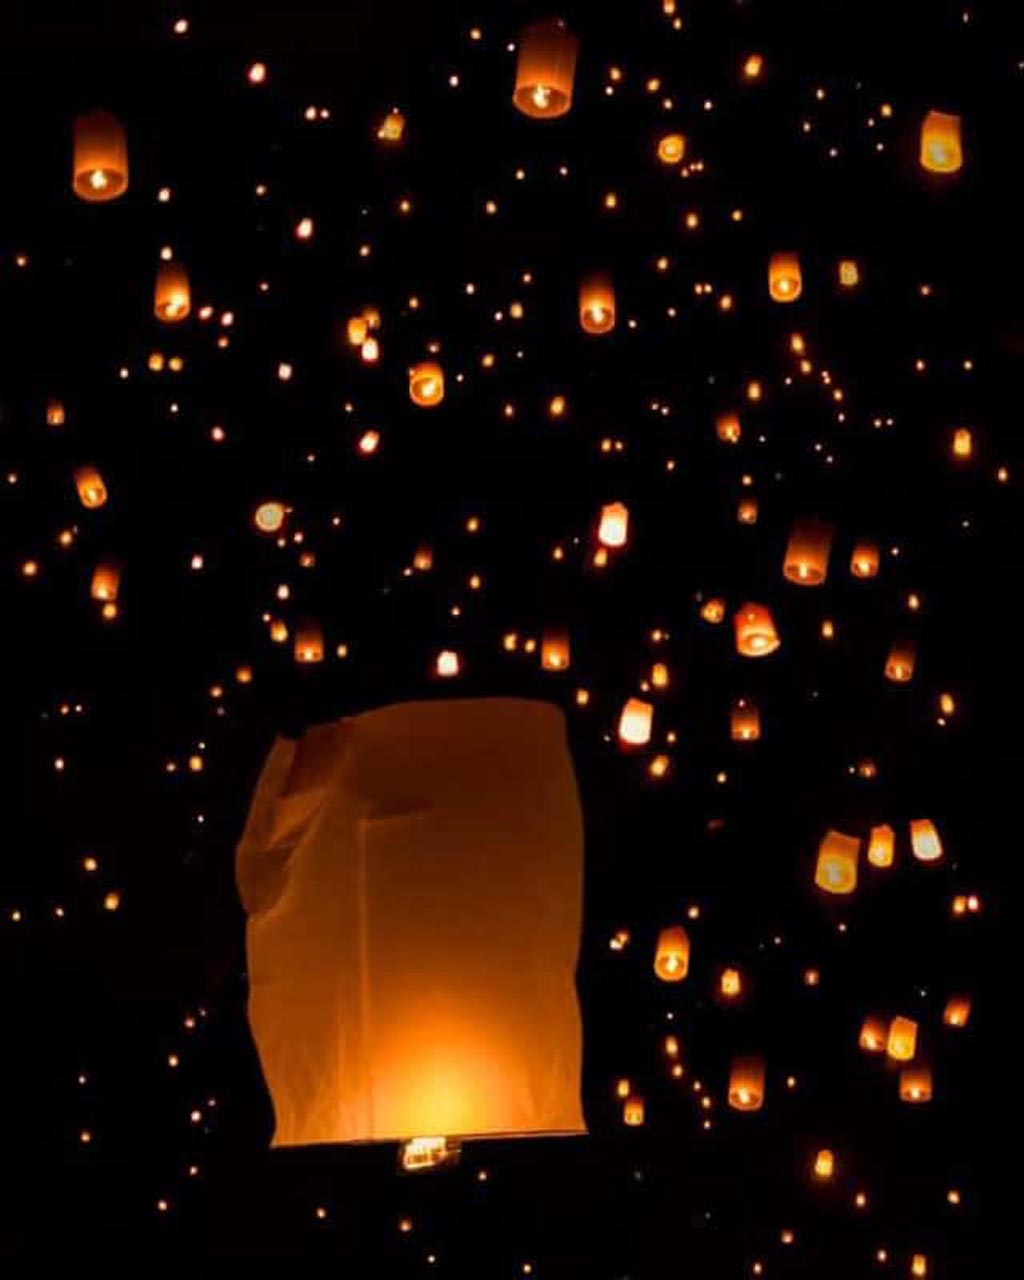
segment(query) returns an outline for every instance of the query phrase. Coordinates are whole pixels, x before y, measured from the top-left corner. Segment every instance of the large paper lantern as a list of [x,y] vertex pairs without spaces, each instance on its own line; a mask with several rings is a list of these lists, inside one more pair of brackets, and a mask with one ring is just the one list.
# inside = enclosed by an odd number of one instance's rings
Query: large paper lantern
[[168,261],[160,264],[157,273],[154,292],[154,313],[157,319],[165,323],[177,323],[186,319],[191,311],[191,298],[189,277],[186,269],[180,262]]
[[262,770],[237,854],[238,885],[246,912],[250,1023],[275,1112],[274,1146],[397,1140],[406,1142],[404,1164],[430,1163],[443,1138],[572,1134],[586,1131],[580,1103],[581,1027],[574,977],[581,929],[582,821],[563,714],[545,702],[498,698],[401,703],[310,729],[298,740],[277,739]]
[[799,585],[815,586],[823,584],[827,575],[830,549],[833,531],[831,525],[820,520],[808,518],[796,522],[791,532],[785,555],[783,572],[786,579]]
[[961,120],[959,115],[930,110],[923,119],[920,137],[920,164],[927,171],[942,174],[950,174],[959,171],[963,163]]
[[819,845],[815,873],[815,884],[824,891],[834,894],[850,894],[856,889],[860,839],[831,829],[826,834]]
[[579,323],[584,332],[596,335],[608,333],[614,329],[616,321],[616,300],[613,280],[607,273],[597,272],[584,278],[579,286],[578,305]]
[[75,119],[73,131],[73,190],[79,198],[88,202],[106,202],[120,197],[128,188],[128,152],[125,131],[117,119],[109,111],[97,110],[79,116]]
[[735,639],[737,652],[745,657],[757,657],[770,655],[780,647],[780,640],[770,611],[765,605],[749,602],[742,605],[734,616]]
[[769,294],[774,301],[784,303],[796,301],[802,293],[802,275],[799,256],[792,252],[780,252],[772,255],[769,261]]
[[559,117],[567,113],[572,105],[574,75],[579,46],[579,41],[560,20],[552,19],[530,24],[522,31],[519,42],[513,103],[519,111],[534,118],[547,119]]

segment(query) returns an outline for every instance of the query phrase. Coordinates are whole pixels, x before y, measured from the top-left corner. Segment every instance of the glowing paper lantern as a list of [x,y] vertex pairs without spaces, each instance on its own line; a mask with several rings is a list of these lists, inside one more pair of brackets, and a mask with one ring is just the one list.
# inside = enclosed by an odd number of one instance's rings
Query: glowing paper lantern
[[921,126],[920,143],[920,164],[926,171],[942,174],[950,174],[959,171],[963,163],[961,127],[961,117],[931,109],[925,116]]
[[780,252],[772,255],[769,262],[768,276],[770,297],[775,301],[784,303],[796,301],[802,291],[802,276],[798,254],[790,252]]
[[672,165],[680,163],[685,156],[686,144],[685,136],[679,133],[669,133],[661,137],[658,142],[657,152],[658,158],[663,164]]
[[653,705],[638,698],[630,698],[625,704],[620,715],[618,730],[619,739],[624,744],[632,746],[646,745],[650,741],[653,717]]
[[421,407],[431,407],[440,403],[444,397],[444,375],[441,365],[433,361],[424,361],[416,364],[409,370],[409,396],[413,403]]
[[561,671],[567,669],[570,664],[570,640],[568,632],[563,629],[553,629],[544,632],[541,645],[541,665],[544,670],[553,671]]
[[625,545],[628,536],[629,513],[626,505],[620,502],[615,502],[602,507],[599,524],[598,540],[604,547],[619,548]]
[[731,1108],[741,1111],[757,1111],[763,1106],[765,1086],[765,1066],[763,1060],[757,1057],[736,1058],[731,1065],[728,1089],[728,1103]]
[[739,699],[733,704],[730,720],[731,740],[736,741],[746,742],[759,740],[761,731],[759,709],[755,703],[748,699]]
[[248,917],[249,1020],[275,1112],[274,1145],[584,1133],[580,1101],[581,1027],[574,979],[581,925],[582,823],[562,713],[549,704],[513,699],[468,699],[399,704],[310,729],[297,741],[277,739],[260,776],[237,855],[238,885]]
[[827,575],[829,555],[833,531],[831,525],[817,519],[805,519],[797,522],[791,532],[784,559],[783,572],[786,579],[799,585],[816,586],[823,584]]
[[726,968],[721,972],[719,983],[719,990],[722,997],[732,999],[739,997],[742,992],[742,975],[738,969]]
[[930,819],[918,819],[910,821],[910,829],[911,849],[914,857],[923,862],[931,862],[940,860],[943,855],[943,850],[941,840],[935,824]]
[[720,414],[716,419],[716,436],[722,443],[737,444],[741,437],[741,424],[738,415],[734,413]]
[[625,1099],[623,1106],[623,1123],[630,1127],[639,1127],[644,1124],[645,1116],[645,1106],[643,1098],[637,1095],[631,1095]]
[[916,1052],[918,1024],[914,1020],[901,1016],[895,1016],[889,1027],[886,1042],[886,1050],[887,1056],[894,1060],[909,1062],[914,1058]]
[[160,265],[157,272],[154,295],[154,313],[157,319],[165,323],[178,323],[187,318],[191,308],[191,297],[188,273],[182,264],[175,262],[165,262]]
[[616,321],[616,308],[614,284],[610,276],[604,273],[596,273],[586,277],[581,281],[578,300],[579,322],[582,329],[589,334],[598,335],[609,333],[614,329]]
[[82,465],[75,469],[73,476],[76,489],[79,499],[84,507],[88,509],[96,509],[105,505],[108,498],[108,492],[104,481],[98,469],[91,465]]
[[901,642],[893,645],[888,656],[885,667],[885,675],[888,680],[897,683],[907,683],[912,679],[916,657],[915,647],[910,642]]
[[872,542],[860,541],[854,546],[850,562],[850,571],[853,576],[863,579],[868,579],[876,577],[879,571],[880,558],[878,546]]
[[835,1168],[834,1153],[828,1149],[822,1149],[817,1152],[814,1163],[814,1176],[821,1180],[829,1180],[834,1176]]
[[654,962],[654,972],[659,979],[665,982],[679,982],[687,976],[690,953],[690,941],[685,929],[680,924],[661,929],[658,937]]
[[315,621],[305,621],[296,627],[294,643],[294,655],[296,662],[307,664],[322,662],[324,655],[324,639],[322,627]]
[[743,605],[734,617],[735,637],[737,652],[745,657],[755,657],[766,656],[776,651],[781,644],[770,610],[764,605],[748,602]]
[[912,1103],[925,1103],[931,1100],[933,1092],[933,1084],[931,1068],[926,1065],[915,1065],[901,1069],[899,1077],[899,1096],[901,1101]]
[[377,136],[379,140],[390,143],[396,143],[401,141],[405,130],[405,118],[402,112],[396,108],[387,113],[377,130]]
[[287,512],[285,506],[277,501],[268,501],[258,505],[253,514],[253,524],[257,531],[264,534],[271,535],[278,533],[284,525]]
[[858,856],[861,843],[859,839],[830,829],[822,839],[818,852],[815,873],[815,884],[824,891],[833,894],[849,894],[855,890],[857,881]]
[[565,115],[572,105],[573,85],[579,42],[560,20],[551,19],[529,25],[522,31],[519,42],[513,103],[518,110],[532,118],[549,119]]
[[970,1016],[972,1005],[971,996],[963,995],[954,995],[948,1000],[943,1013],[943,1020],[944,1024],[951,1027],[960,1028],[967,1026]]
[[866,1052],[873,1053],[880,1053],[885,1050],[887,1037],[887,1026],[883,1019],[875,1015],[867,1015],[862,1024],[858,1039],[859,1047]]
[[102,602],[115,602],[118,596],[121,572],[120,566],[110,560],[97,565],[93,571],[90,587],[90,595],[92,599]]
[[873,866],[880,868],[887,868],[893,866],[895,843],[895,833],[892,827],[886,824],[882,824],[871,828],[867,852],[867,861]]
[[65,425],[66,419],[66,414],[64,404],[60,401],[54,400],[47,403],[46,407],[45,416],[46,425],[52,427],[59,427]]
[[75,118],[73,132],[73,190],[79,198],[88,202],[106,202],[118,198],[127,190],[129,173],[127,141],[124,129],[112,114],[103,110],[96,110]]

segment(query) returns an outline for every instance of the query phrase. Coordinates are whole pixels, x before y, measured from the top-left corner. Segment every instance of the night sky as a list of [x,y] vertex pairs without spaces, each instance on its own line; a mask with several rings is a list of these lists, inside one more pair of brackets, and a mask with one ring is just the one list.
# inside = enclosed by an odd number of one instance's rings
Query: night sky
[[[683,1],[558,8],[582,42],[571,113],[556,121],[529,120],[511,105],[520,28],[555,11],[522,4],[18,4],[6,9],[0,63],[5,162],[0,217],[0,570],[5,697],[0,914],[5,1120],[0,1255],[20,1277],[66,1256],[113,1274],[223,1274],[223,1263],[277,1260],[299,1274],[577,1278],[975,1276],[996,1258],[995,1172],[987,1151],[1016,1090],[1008,864],[1017,855],[1020,355],[1024,348],[1021,202],[1011,183],[1021,142],[1024,40],[1005,4]],[[467,1143],[457,1169],[403,1176],[392,1145],[268,1151],[273,1116],[246,1021],[245,931],[232,860],[255,780],[274,735],[403,699],[497,694],[548,699],[566,710],[586,822],[585,920],[577,975],[584,1022],[586,1138]],[[112,111],[128,130],[130,189],[112,203],[86,204],[71,192],[71,122],[96,106]],[[899,1064],[857,1047],[865,1016],[913,1018],[935,1093],[928,1104],[899,1101]],[[826,584],[796,587],[781,572],[793,522],[809,516],[835,528]],[[962,117],[964,165],[955,175],[926,173],[918,163],[921,120],[933,108]],[[829,829],[863,840],[854,894],[815,887],[815,856]],[[153,280],[163,252],[189,269],[192,314],[176,325],[153,318]],[[580,331],[576,292],[595,269],[615,278],[616,329],[601,337]],[[737,654],[732,617],[747,600],[770,607],[782,645],[764,659]],[[754,1053],[768,1069],[764,1107],[747,1115],[726,1105],[730,1062]],[[693,942],[688,979],[667,986],[651,970],[658,930],[678,921]],[[410,403],[408,366],[430,357],[444,367],[444,402],[428,409]],[[799,253],[803,289],[794,303],[769,298],[768,261],[778,251]],[[651,743],[626,750],[616,728],[629,697],[654,705]],[[599,515],[613,501],[629,508],[629,541],[600,564]],[[346,333],[368,307],[379,311],[379,360],[368,361]],[[572,639],[568,670],[542,670],[541,637],[563,627]],[[743,697],[760,709],[760,739],[733,741],[729,711]],[[911,853],[910,821],[933,821],[944,853],[928,863]],[[295,630],[310,619],[323,629],[324,661],[295,661]],[[896,831],[894,866],[869,866],[866,839],[882,823]],[[73,480],[83,463],[101,472],[108,500],[87,510]],[[121,567],[116,609],[89,598],[94,568]],[[912,680],[886,679],[886,655],[902,640],[917,646]],[[288,508],[279,536],[258,532],[252,516],[267,501]],[[879,549],[877,577],[851,574],[851,555],[865,541]],[[643,1126],[624,1125],[619,1080],[646,1103]],[[948,1000],[971,997],[967,1026],[945,1025]],[[658,141],[684,134],[682,162],[659,162]],[[395,107],[406,121],[400,142],[377,137]],[[739,443],[718,439],[716,419],[739,415]],[[738,999],[721,994],[723,969],[742,974]],[[441,651],[459,654],[458,676],[437,675]],[[834,1176],[814,1176],[820,1151],[834,1152]]]

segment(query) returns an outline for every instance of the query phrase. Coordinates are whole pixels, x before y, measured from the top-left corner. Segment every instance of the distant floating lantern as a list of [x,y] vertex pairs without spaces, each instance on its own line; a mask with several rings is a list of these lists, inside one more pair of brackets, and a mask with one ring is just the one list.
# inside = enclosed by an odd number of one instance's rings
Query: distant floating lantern
[[287,512],[284,504],[277,501],[267,501],[258,505],[253,514],[253,524],[257,531],[264,534],[271,535],[278,533],[284,525]]
[[820,1180],[830,1180],[835,1174],[835,1164],[834,1153],[829,1149],[821,1149],[816,1154],[813,1168],[814,1176]]
[[918,1023],[912,1019],[902,1016],[895,1016],[890,1024],[886,1040],[886,1055],[894,1060],[908,1062],[916,1055]]
[[906,683],[911,680],[914,672],[916,657],[916,653],[914,645],[908,642],[899,642],[893,646],[888,655],[885,667],[885,675],[888,680],[897,683]]
[[92,599],[102,602],[115,602],[118,597],[121,573],[120,566],[114,561],[105,561],[96,566],[92,575],[90,587],[90,595]]
[[797,300],[802,292],[802,277],[799,256],[791,252],[780,252],[772,255],[769,262],[768,276],[770,297],[775,301],[785,303]]
[[933,1084],[932,1071],[928,1065],[915,1065],[903,1068],[900,1072],[899,1079],[899,1096],[901,1101],[912,1103],[925,1103],[931,1100],[933,1092]]
[[854,288],[860,283],[860,273],[858,263],[852,259],[841,259],[838,268],[839,284],[844,288]]
[[925,116],[921,126],[920,145],[920,165],[927,171],[940,174],[951,174],[959,171],[963,163],[961,120],[959,115],[930,110]]
[[433,552],[430,546],[423,544],[418,547],[414,553],[413,560],[413,569],[419,572],[426,572],[430,571],[433,565]]
[[722,997],[728,999],[734,999],[742,995],[742,976],[739,970],[734,968],[725,968],[721,973],[719,981],[719,990]]
[[771,613],[767,606],[755,603],[745,603],[734,616],[735,640],[738,653],[748,657],[757,657],[770,655],[779,648],[781,642],[775,627]]
[[972,456],[973,448],[973,439],[971,429],[962,426],[954,431],[952,439],[952,453],[954,458],[958,460],[967,460]]
[[784,559],[783,574],[786,579],[799,585],[814,586],[822,585],[826,578],[833,530],[831,525],[823,521],[811,518],[797,521],[790,534]]
[[365,316],[357,315],[349,318],[346,324],[346,339],[351,346],[361,347],[368,337],[369,331],[369,326]]
[[96,509],[105,505],[108,499],[108,491],[102,476],[97,468],[91,465],[82,465],[75,469],[73,476],[76,489],[79,499],[84,507],[88,509]]
[[532,118],[553,119],[569,112],[572,103],[574,75],[580,42],[560,20],[550,19],[531,24],[522,31],[519,42],[513,103],[518,110]]
[[730,724],[731,740],[743,742],[757,741],[760,737],[761,730],[759,709],[755,703],[748,699],[739,699],[734,703],[731,711]]
[[602,546],[613,548],[620,548],[626,544],[628,535],[629,513],[627,507],[621,501],[602,506],[598,532],[598,539]]
[[895,839],[895,832],[889,824],[881,824],[871,828],[867,851],[867,861],[873,866],[884,869],[892,866],[894,861]]
[[863,579],[868,579],[876,577],[879,571],[880,559],[879,549],[876,543],[866,541],[860,541],[855,544],[850,561],[850,571],[853,576]]
[[756,498],[745,498],[740,500],[737,507],[737,521],[742,524],[748,525],[752,525],[757,523],[759,508],[758,502]]
[[765,1068],[763,1060],[758,1057],[742,1057],[734,1060],[731,1066],[728,1089],[728,1102],[730,1107],[736,1110],[748,1112],[759,1110],[763,1104],[765,1087]]
[[118,198],[127,190],[129,173],[127,141],[124,128],[109,111],[97,110],[76,117],[73,130],[73,189],[79,198],[88,202],[106,202]]
[[690,941],[685,929],[681,924],[662,928],[658,936],[654,964],[654,973],[663,982],[677,982],[683,980],[688,974],[690,951]]
[[436,674],[442,678],[452,678],[459,674],[461,667],[460,659],[457,652],[450,650],[443,650],[437,656],[435,666]]
[[638,698],[630,698],[626,702],[620,715],[618,730],[619,739],[624,744],[632,746],[644,746],[650,741],[653,721],[653,705]]
[[716,436],[722,443],[737,444],[741,437],[741,426],[739,416],[734,413],[723,413],[716,418]]
[[630,1127],[639,1127],[644,1124],[645,1116],[645,1106],[643,1098],[637,1095],[631,1095],[625,1099],[623,1106],[623,1123]]
[[859,1033],[858,1042],[860,1048],[864,1051],[870,1053],[881,1053],[885,1051],[888,1030],[885,1021],[877,1015],[867,1015],[864,1019]]
[[947,1001],[943,1014],[943,1020],[944,1024],[951,1027],[960,1028],[967,1026],[970,1016],[972,1005],[971,996],[963,995],[954,995]]
[[541,645],[541,665],[544,670],[553,671],[564,671],[570,666],[570,640],[568,630],[563,629],[551,629],[544,632]]
[[165,323],[177,323],[186,319],[190,313],[191,305],[190,283],[187,271],[182,264],[175,262],[165,262],[160,265],[157,272],[154,296],[154,313],[157,319]]
[[444,397],[444,374],[441,365],[433,361],[422,361],[411,367],[409,374],[409,395],[413,403],[421,407],[431,407],[440,403]]
[[686,148],[686,140],[684,135],[680,133],[669,133],[661,137],[658,142],[657,153],[659,161],[667,165],[674,165],[679,163],[684,159]]
[[393,109],[386,114],[377,131],[377,138],[382,141],[390,143],[396,143],[401,141],[404,134],[406,121],[402,112],[397,109]]
[[726,606],[725,601],[717,597],[713,597],[704,602],[701,606],[700,613],[701,619],[712,625],[721,624],[725,616]]
[[46,425],[52,427],[59,427],[65,425],[66,419],[65,407],[61,401],[54,400],[47,403],[45,415]]
[[940,860],[943,855],[943,850],[941,840],[934,822],[928,819],[915,819],[910,822],[910,830],[911,850],[914,857],[918,860],[924,862],[932,862]]
[[296,663],[309,664],[322,662],[324,657],[324,639],[323,630],[319,623],[307,620],[298,625],[295,632],[294,645],[294,655]]
[[605,273],[594,273],[584,278],[580,284],[578,304],[580,326],[586,332],[593,335],[600,335],[608,333],[614,329],[616,321],[616,308],[614,284],[610,276]]
[[856,889],[860,839],[829,829],[819,845],[814,879],[817,886],[828,893],[840,895],[852,893]]

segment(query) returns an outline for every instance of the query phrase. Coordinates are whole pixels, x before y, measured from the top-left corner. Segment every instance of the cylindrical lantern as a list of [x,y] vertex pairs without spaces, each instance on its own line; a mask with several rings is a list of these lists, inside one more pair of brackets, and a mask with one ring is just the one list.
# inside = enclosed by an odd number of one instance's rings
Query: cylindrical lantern
[[105,202],[118,198],[127,190],[129,173],[127,141],[124,128],[112,114],[104,110],[96,110],[75,118],[73,133],[73,190],[79,198],[88,202]]
[[791,302],[799,298],[802,291],[802,276],[798,254],[791,252],[780,252],[772,255],[769,262],[768,276],[770,297],[777,302]]
[[616,307],[614,285],[611,277],[605,273],[595,273],[586,277],[581,281],[578,300],[579,322],[582,329],[589,334],[597,335],[606,334],[614,329],[616,321]]
[[118,596],[121,572],[120,566],[116,562],[106,561],[97,565],[93,571],[90,587],[90,595],[92,599],[102,602],[113,602],[117,600]]
[[58,400],[53,400],[47,403],[46,408],[45,417],[46,425],[52,427],[59,427],[65,425],[66,419],[66,414],[64,404]]
[[661,137],[658,142],[657,151],[658,158],[663,164],[671,165],[680,164],[685,155],[686,145],[686,140],[684,135],[680,133],[669,133]]
[[867,852],[867,861],[873,866],[880,868],[887,868],[893,866],[895,843],[895,832],[889,824],[882,824],[871,828]]
[[735,639],[737,652],[743,656],[752,657],[766,656],[776,651],[781,643],[770,611],[767,606],[749,602],[742,605],[734,617]]
[[544,670],[553,671],[559,671],[566,670],[570,664],[570,638],[567,629],[548,629],[543,633],[541,647],[541,665]]
[[413,403],[421,407],[431,407],[440,403],[444,397],[444,373],[440,364],[433,361],[423,361],[411,366],[409,373],[409,396]]
[[885,1021],[876,1015],[867,1015],[864,1019],[859,1033],[858,1044],[863,1051],[871,1053],[883,1053],[886,1047],[887,1029]]
[[731,1108],[741,1111],[755,1111],[760,1109],[763,1103],[765,1087],[765,1066],[762,1058],[756,1057],[735,1058],[731,1066],[728,1089],[728,1103]]
[[930,110],[922,122],[920,140],[920,165],[927,171],[942,174],[956,173],[962,166],[963,160],[961,121],[959,115]]
[[941,840],[935,824],[930,819],[915,819],[910,822],[910,835],[912,855],[921,862],[931,862],[940,860],[943,855],[943,850]]
[[583,1038],[575,982],[582,910],[582,820],[563,714],[549,703],[502,698],[403,702],[309,729],[299,740],[277,739],[260,776],[237,854],[237,880],[248,920],[249,1021],[275,1112],[274,1146],[461,1137],[521,1137],[585,1132],[579,1092]]
[[885,675],[888,680],[898,683],[908,683],[912,678],[915,665],[916,655],[915,646],[909,642],[899,642],[894,644],[888,655],[885,667]]
[[518,110],[533,118],[549,119],[565,115],[572,105],[573,85],[579,42],[560,20],[551,19],[529,25],[522,31],[519,42],[513,103]]
[[675,982],[683,980],[687,976],[690,953],[690,941],[685,929],[680,925],[673,925],[662,929],[658,935],[654,964],[654,972],[659,979],[665,982]]
[[84,507],[88,509],[96,509],[105,505],[108,498],[108,492],[102,476],[98,469],[94,466],[88,464],[77,467],[73,474],[74,482],[79,499]]
[[880,558],[878,546],[874,542],[864,541],[859,541],[855,545],[851,555],[850,566],[850,571],[853,576],[863,579],[868,579],[876,577],[879,571]]
[[296,627],[294,642],[294,656],[296,662],[306,664],[322,662],[324,655],[324,639],[322,627],[315,621],[308,620],[302,622]]
[[831,524],[815,519],[805,519],[799,521],[793,526],[785,554],[783,572],[786,579],[799,585],[816,586],[823,584],[827,575],[829,555],[833,531]]
[[917,1046],[917,1036],[918,1024],[914,1020],[901,1016],[895,1016],[889,1026],[886,1041],[886,1050],[887,1056],[894,1060],[908,1062],[914,1058]]
[[912,1103],[924,1103],[931,1100],[933,1091],[932,1071],[928,1065],[914,1065],[902,1068],[899,1075],[899,1096],[901,1101]]
[[968,1024],[972,1006],[971,997],[966,995],[954,995],[948,1000],[943,1013],[943,1020],[944,1024],[951,1027],[962,1028]]
[[190,284],[188,274],[184,266],[177,262],[163,262],[158,268],[155,285],[154,300],[154,315],[164,323],[176,323],[185,320],[190,313],[191,305]]
[[624,744],[632,746],[646,745],[651,739],[653,715],[653,705],[638,698],[630,698],[626,702],[620,715],[618,730],[619,739]]
[[625,1100],[623,1106],[623,1123],[630,1127],[639,1127],[644,1124],[645,1114],[645,1107],[643,1098],[638,1095],[630,1095]]
[[860,839],[830,829],[823,838],[819,846],[815,872],[815,884],[824,891],[834,894],[850,894],[856,889]]
[[739,699],[733,704],[730,720],[731,740],[743,742],[757,741],[760,737],[761,730],[759,709],[755,703],[748,699]]
[[733,968],[726,968],[721,972],[719,980],[719,992],[722,997],[728,999],[738,998],[742,992],[742,976],[740,970]]
[[759,511],[758,503],[756,498],[745,498],[740,500],[737,506],[737,519],[739,523],[750,525],[756,524]]
[[602,506],[599,524],[598,539],[603,546],[613,548],[619,548],[625,545],[628,537],[629,512],[624,503],[616,502]]
[[737,444],[741,437],[741,424],[738,415],[734,413],[723,413],[716,418],[716,436],[722,443]]
[[396,108],[387,113],[377,130],[377,136],[379,140],[391,143],[401,142],[405,128],[405,118],[402,112]]

